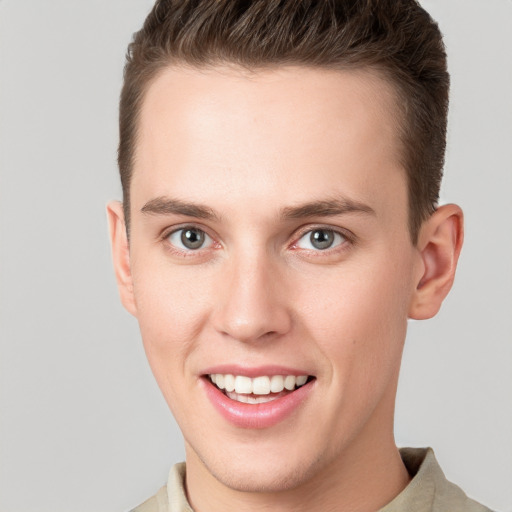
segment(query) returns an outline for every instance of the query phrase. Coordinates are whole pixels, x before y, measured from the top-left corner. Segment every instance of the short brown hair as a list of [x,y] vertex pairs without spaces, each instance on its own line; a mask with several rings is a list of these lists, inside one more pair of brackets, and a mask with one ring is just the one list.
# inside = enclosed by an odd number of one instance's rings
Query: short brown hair
[[414,0],[158,0],[128,48],[123,87],[120,100],[120,137],[118,159],[122,185],[126,224],[129,230],[130,185],[137,139],[138,119],[145,92],[159,72],[175,63],[199,67],[225,63],[232,63],[253,69],[277,65],[298,65],[335,69],[373,68],[392,83],[396,91],[399,114],[399,133],[403,148],[401,162],[407,174],[409,198],[409,228],[414,244],[421,224],[436,208],[444,162],[448,101],[449,77],[446,67],[446,53],[439,28],[426,11]]

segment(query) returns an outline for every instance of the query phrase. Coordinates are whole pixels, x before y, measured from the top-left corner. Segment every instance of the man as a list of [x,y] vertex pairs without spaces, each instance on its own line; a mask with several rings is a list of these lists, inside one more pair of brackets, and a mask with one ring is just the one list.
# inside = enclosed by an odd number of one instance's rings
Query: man
[[119,163],[125,201],[108,205],[116,275],[123,304],[137,318],[152,371],[185,437],[186,463],[172,468],[167,485],[135,511],[229,510],[486,511],[445,479],[430,450],[397,450],[393,434],[394,401],[408,318],[423,319],[435,316],[452,284],[463,237],[463,214],[457,205],[436,206],[444,157],[449,80],[441,34],[429,15],[412,0],[311,2],[294,0],[245,2],[236,0],[174,1],[158,1],[130,46],[120,107]]

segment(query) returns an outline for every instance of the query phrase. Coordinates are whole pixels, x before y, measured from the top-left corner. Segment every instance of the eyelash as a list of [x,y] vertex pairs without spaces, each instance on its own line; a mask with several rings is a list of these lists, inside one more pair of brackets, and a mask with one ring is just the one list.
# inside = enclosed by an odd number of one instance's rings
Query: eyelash
[[[325,226],[319,225],[317,226],[308,226],[304,228],[294,237],[294,241],[288,247],[295,251],[303,251],[307,252],[315,257],[320,257],[334,254],[346,251],[351,246],[355,245],[355,237],[351,232],[330,226]],[[216,238],[208,233],[203,227],[192,224],[181,225],[168,230],[161,235],[160,240],[166,244],[166,249],[172,253],[183,258],[192,257],[197,257],[200,255],[204,255],[204,251],[211,249],[217,249],[221,247],[220,242],[216,241]],[[209,247],[201,247],[197,249],[180,249],[168,239],[173,235],[186,230],[196,230],[201,232],[212,241]],[[309,249],[301,248],[297,245],[305,236],[310,235],[316,231],[323,231],[332,233],[342,238],[341,242],[333,247],[328,247],[324,249]]]
[[[200,255],[204,255],[204,251],[211,248],[215,249],[221,247],[221,244],[211,235],[203,227],[191,224],[181,225],[177,227],[176,226],[171,229],[164,231],[160,237],[160,239],[165,245],[166,249],[174,255],[184,258],[193,257],[197,257]],[[205,248],[201,247],[196,250],[192,249],[181,249],[174,244],[168,239],[173,235],[188,230],[195,230],[201,232],[212,241],[211,246]]]
[[[315,226],[308,226],[299,232],[294,241],[290,247],[293,250],[299,250],[306,251],[315,257],[319,257],[336,254],[348,250],[351,246],[355,245],[355,236],[347,230],[332,227],[332,226],[319,225]],[[301,240],[308,235],[310,236],[314,233],[320,231],[329,232],[342,238],[341,242],[333,247],[328,247],[324,249],[308,249],[300,248],[298,245]]]

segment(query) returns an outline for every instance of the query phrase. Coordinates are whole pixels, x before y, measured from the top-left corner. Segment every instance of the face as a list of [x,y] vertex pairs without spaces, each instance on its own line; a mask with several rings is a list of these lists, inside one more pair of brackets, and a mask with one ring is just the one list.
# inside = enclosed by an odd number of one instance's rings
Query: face
[[409,307],[418,279],[419,258],[408,232],[407,188],[404,170],[400,166],[392,90],[386,82],[367,71],[332,71],[293,67],[253,72],[221,67],[205,70],[174,68],[166,70],[150,86],[143,105],[131,192],[130,301],[124,301],[138,319],[147,356],[161,390],[185,436],[188,463],[234,489],[271,491],[292,488],[361,456],[362,451],[392,443],[393,403]]

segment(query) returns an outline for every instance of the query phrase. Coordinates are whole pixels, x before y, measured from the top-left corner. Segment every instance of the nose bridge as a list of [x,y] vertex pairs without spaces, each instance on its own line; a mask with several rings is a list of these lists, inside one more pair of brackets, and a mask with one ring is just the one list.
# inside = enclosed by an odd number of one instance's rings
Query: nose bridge
[[216,310],[216,327],[220,332],[240,341],[247,342],[255,341],[271,334],[275,336],[287,332],[291,325],[291,319],[280,284],[281,280],[278,262],[263,248],[258,249],[260,250],[234,254],[225,261],[225,266],[219,287],[219,297]]

